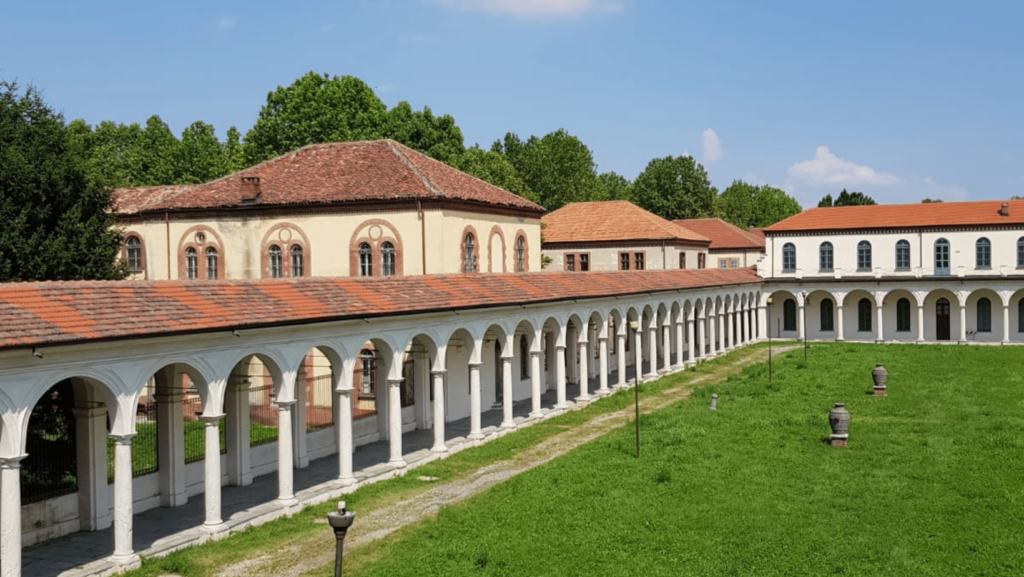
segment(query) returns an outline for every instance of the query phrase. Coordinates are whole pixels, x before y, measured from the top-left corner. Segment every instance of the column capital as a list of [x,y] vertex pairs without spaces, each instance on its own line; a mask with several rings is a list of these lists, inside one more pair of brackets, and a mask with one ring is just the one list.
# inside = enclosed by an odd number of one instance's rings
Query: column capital
[[350,388],[339,388],[334,390],[334,392],[342,395],[346,397],[350,397],[354,391],[354,388],[348,387]]
[[608,339],[607,335],[606,334],[602,334],[597,337],[599,342],[602,341],[607,341]]
[[481,362],[470,362],[468,363],[467,363],[470,369],[476,368],[475,369],[479,370],[483,363]]
[[540,357],[542,353],[542,351],[531,351],[528,353],[532,356],[530,357]]
[[433,369],[429,371],[432,376],[443,376],[447,373],[447,369],[437,369],[435,370]]
[[556,344],[555,347],[556,351],[560,351],[558,350],[564,351],[566,347],[564,344]]
[[24,454],[16,456],[8,457],[0,457],[0,469],[12,470],[15,469],[20,469],[21,461],[29,455]]
[[122,434],[120,435],[111,433],[107,436],[114,440],[115,445],[130,445],[132,439],[136,436],[135,432],[127,434]]
[[388,378],[387,380],[390,387],[398,388],[404,381],[404,379],[402,378]]
[[577,345],[580,346],[588,345],[589,343],[590,342],[586,339],[577,339]]
[[298,402],[295,400],[275,400],[274,403],[280,410],[289,410]]
[[502,356],[501,358],[503,362],[507,362],[511,363],[514,359],[514,355],[511,355],[507,356]]
[[217,414],[207,415],[206,413],[197,415],[199,419],[207,423],[215,423],[220,420],[227,416],[224,414]]

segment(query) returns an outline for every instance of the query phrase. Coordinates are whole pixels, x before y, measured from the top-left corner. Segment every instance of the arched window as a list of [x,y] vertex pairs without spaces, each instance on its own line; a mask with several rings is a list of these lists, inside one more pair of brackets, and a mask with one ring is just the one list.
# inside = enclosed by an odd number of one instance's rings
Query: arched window
[[906,298],[901,298],[897,301],[896,308],[896,316],[897,332],[909,332],[911,329],[911,309],[909,300]]
[[934,250],[935,275],[948,275],[950,272],[950,246],[948,240],[941,238],[935,241]]
[[364,242],[359,245],[359,269],[361,277],[367,277],[372,276],[372,250],[370,245]]
[[783,330],[788,331],[795,331],[797,323],[796,320],[796,302],[792,299],[787,299],[784,303]]
[[867,270],[871,270],[872,266],[872,261],[871,244],[866,240],[858,243],[857,250],[857,269],[862,271]]
[[1020,237],[1017,242],[1017,268],[1024,268],[1024,237]]
[[303,248],[297,244],[291,246],[290,250],[291,258],[291,277],[300,277],[304,276],[304,253]]
[[820,301],[820,317],[821,331],[834,331],[834,314],[833,303],[831,299],[825,298]]
[[283,275],[282,268],[282,257],[281,248],[277,245],[272,245],[269,247],[270,275],[271,278],[279,278]]
[[976,243],[976,268],[983,269],[991,268],[991,244],[989,239],[982,237]]
[[870,299],[862,298],[858,303],[858,331],[865,332],[870,332],[872,329],[872,308]]
[[905,240],[899,240],[896,244],[896,257],[895,261],[897,270],[909,270],[911,266],[910,261],[910,243]]
[[361,378],[359,394],[360,397],[368,397],[372,398],[375,394],[375,388],[376,372],[374,351],[368,349],[364,349],[360,352],[361,368]]
[[1018,332],[1024,333],[1024,297],[1018,301]]
[[526,268],[526,254],[525,237],[519,236],[516,240],[516,268],[516,272],[525,272]]
[[395,276],[395,252],[394,245],[390,242],[385,241],[382,245],[381,256],[382,254],[382,276]]
[[143,271],[141,241],[138,236],[128,236],[125,242],[126,254],[126,259],[129,270],[133,272],[139,272]]
[[477,258],[475,244],[475,239],[473,233],[467,233],[464,239],[463,254],[464,252],[464,272],[470,273],[476,271]]
[[791,272],[796,270],[796,252],[795,245],[791,243],[786,243],[783,247],[782,251],[783,271],[786,272]]
[[519,340],[520,364],[520,378],[523,379],[529,377],[530,355],[528,341],[525,335],[521,335]]
[[829,242],[822,242],[819,248],[819,269],[823,271],[829,271],[833,270],[833,245]]
[[196,248],[190,247],[186,249],[186,270],[188,279],[193,280],[198,277],[198,261]]
[[206,260],[206,279],[216,279],[218,276],[218,256],[216,248],[212,247],[208,247],[205,252]]
[[977,303],[977,332],[991,332],[992,328],[991,313],[991,301],[985,297],[981,297]]

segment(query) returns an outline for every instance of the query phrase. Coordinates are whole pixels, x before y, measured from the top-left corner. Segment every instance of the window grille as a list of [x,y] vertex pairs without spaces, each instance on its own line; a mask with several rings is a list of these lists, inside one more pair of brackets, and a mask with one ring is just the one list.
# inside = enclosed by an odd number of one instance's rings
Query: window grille
[[790,331],[795,331],[797,328],[797,323],[796,302],[792,299],[787,299],[784,303],[784,325],[783,330]]
[[291,255],[291,277],[300,277],[304,276],[304,259],[303,248],[299,245],[291,245],[290,253]]
[[820,309],[820,321],[821,331],[834,331],[834,312],[832,300],[826,298],[821,300],[819,307]]
[[198,263],[197,254],[195,248],[190,247],[186,249],[186,271],[188,279],[193,280],[198,277]]
[[394,245],[390,242],[384,242],[382,246],[382,276],[394,276],[396,268],[395,263],[395,252]]
[[213,247],[208,247],[205,252],[206,254],[206,279],[216,279],[218,275],[218,257],[217,250]]
[[359,245],[360,276],[365,277],[372,276],[372,250],[369,244],[364,242]]
[[833,270],[833,245],[829,242],[823,242],[819,248],[819,269],[823,271],[829,271]]
[[895,261],[897,270],[909,270],[911,266],[910,261],[910,245],[908,241],[904,240],[901,240],[896,243],[896,257]]
[[862,271],[867,270],[871,270],[872,266],[872,255],[871,246],[868,241],[862,241],[858,243],[857,250],[857,269]]
[[872,329],[872,311],[871,302],[867,299],[861,299],[858,303],[858,331],[865,332],[870,332]]
[[796,252],[795,245],[791,243],[787,243],[783,246],[782,255],[783,272],[791,272],[796,270]]
[[279,278],[283,275],[282,268],[282,256],[280,247],[276,245],[272,245],[269,249],[270,271],[271,278]]
[[985,297],[981,297],[977,303],[977,332],[991,332],[992,328],[991,315],[991,301]]
[[525,254],[525,238],[522,236],[518,236],[516,243],[516,272],[524,272],[526,267]]
[[991,268],[991,242],[986,238],[981,238],[976,243],[976,268]]
[[142,263],[141,240],[136,236],[129,236],[126,240],[126,252],[128,268],[134,272],[142,271]]

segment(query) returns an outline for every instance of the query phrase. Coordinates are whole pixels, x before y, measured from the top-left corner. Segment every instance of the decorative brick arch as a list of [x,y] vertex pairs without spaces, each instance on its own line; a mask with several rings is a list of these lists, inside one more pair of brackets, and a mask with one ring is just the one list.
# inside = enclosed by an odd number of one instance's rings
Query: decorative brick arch
[[310,276],[312,259],[310,242],[302,229],[293,223],[289,222],[281,222],[271,227],[265,234],[261,243],[260,255],[261,265],[261,278],[270,278],[270,265],[269,250],[272,245],[278,245],[282,252],[282,277],[292,277],[291,246],[298,246],[302,248],[303,254],[303,276]]
[[139,267],[136,269],[128,269],[131,274],[142,274],[144,278],[148,278],[146,247],[146,242],[144,236],[140,233],[136,231],[126,231],[123,236],[121,257],[127,264],[128,260],[127,244],[129,239],[135,237],[139,242]]
[[460,267],[459,272],[465,273],[467,268],[467,256],[465,252],[465,240],[467,236],[472,233],[476,249],[475,261],[472,267],[472,272],[479,272],[479,259],[481,243],[480,236],[472,225],[467,225],[462,232],[459,238],[460,262]]
[[[178,278],[182,280],[188,280],[186,260],[186,249],[195,248],[199,262],[198,267],[203,273],[196,276],[205,280],[205,252],[208,247],[216,249],[218,258],[216,279],[223,279],[226,261],[225,246],[219,234],[210,226],[201,224],[193,226],[186,230],[179,241],[177,253]],[[199,232],[205,237],[199,242]]]
[[385,242],[389,242],[394,246],[395,254],[395,276],[404,276],[404,247],[402,239],[396,227],[386,220],[377,218],[364,221],[355,229],[349,243],[350,267],[350,276],[358,277],[360,272],[359,251],[360,244],[367,243],[371,247],[372,257],[373,276],[380,276],[383,271],[382,246]]
[[[515,239],[513,247],[514,261],[514,267],[513,265],[514,272],[530,272],[529,257],[529,242],[526,233],[520,228],[515,234]],[[523,262],[523,270],[521,271],[515,270],[517,264],[516,253],[518,249],[518,241],[521,237],[523,240],[524,251]]]
[[[488,272],[507,272],[506,255],[506,244],[503,232],[499,225],[494,225],[491,230],[488,241]],[[499,271],[494,270],[494,264],[495,256],[492,250],[493,244],[493,240],[496,235],[501,239],[501,270]]]

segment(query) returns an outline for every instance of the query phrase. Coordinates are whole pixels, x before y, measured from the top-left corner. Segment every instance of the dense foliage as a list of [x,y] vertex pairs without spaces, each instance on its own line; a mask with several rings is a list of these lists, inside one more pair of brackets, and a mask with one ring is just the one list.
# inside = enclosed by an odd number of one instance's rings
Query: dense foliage
[[690,156],[670,157],[653,159],[633,183],[631,200],[640,207],[669,220],[693,218],[705,218],[715,216],[717,191],[711,184],[705,169]]
[[591,151],[576,137],[568,134],[563,128],[539,138],[534,135],[524,142],[513,133],[506,134],[503,140],[494,143],[492,151],[504,155],[512,164],[528,188],[533,192],[536,202],[549,211],[555,210],[569,203],[593,200],[599,189],[598,179]]
[[743,229],[751,227],[766,227],[801,212],[800,204],[782,190],[766,185],[757,186],[736,180],[718,197],[718,208],[721,218]]
[[877,204],[872,198],[861,192],[849,192],[844,188],[834,201],[830,193],[828,194],[819,202],[818,207],[829,207],[865,205],[873,205]]

